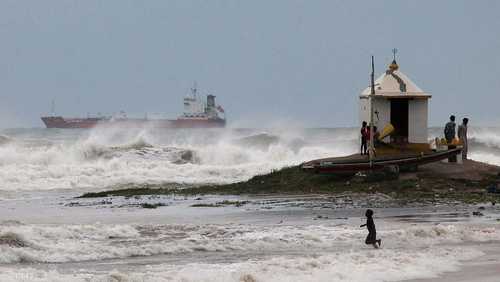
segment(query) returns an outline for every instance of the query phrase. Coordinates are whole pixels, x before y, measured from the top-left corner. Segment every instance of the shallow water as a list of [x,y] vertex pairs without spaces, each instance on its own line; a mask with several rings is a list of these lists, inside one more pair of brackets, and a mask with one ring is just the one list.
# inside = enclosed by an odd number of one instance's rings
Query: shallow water
[[[500,217],[500,209],[495,206],[486,206],[481,217],[471,216],[476,207],[456,206],[376,209],[376,222],[379,236],[383,241],[383,247],[377,250],[363,244],[366,230],[358,226],[363,223],[363,208],[326,207],[321,197],[227,197],[205,196],[201,198],[147,197],[136,199],[112,198],[76,200],[70,192],[42,192],[31,199],[13,199],[3,202],[1,209],[0,236],[15,239],[18,245],[0,244],[0,281],[331,281],[331,277],[336,277],[336,281],[397,281],[405,279],[429,277],[448,271],[458,270],[462,261],[480,257],[483,253],[478,244],[499,243],[500,231],[497,221]],[[225,200],[247,202],[241,206],[205,207],[190,207],[197,203],[216,203]],[[156,209],[144,209],[134,204],[140,202],[160,202],[167,204]]]

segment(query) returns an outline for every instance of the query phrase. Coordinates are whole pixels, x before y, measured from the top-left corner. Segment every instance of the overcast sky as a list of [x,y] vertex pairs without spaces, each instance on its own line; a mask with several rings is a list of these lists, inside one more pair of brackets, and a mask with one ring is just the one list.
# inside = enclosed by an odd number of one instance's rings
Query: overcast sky
[[182,112],[182,98],[195,80],[203,93],[212,92],[224,107],[233,126],[256,126],[288,124],[318,127],[354,126],[358,123],[358,95],[369,84],[370,55],[375,55],[377,75],[384,71],[392,56],[391,49],[397,47],[399,67],[424,90],[431,93],[430,125],[439,125],[445,122],[449,114],[468,115],[475,124],[499,125],[500,116],[500,1],[283,1],[271,0],[249,1],[123,1],[64,1],[31,1],[1,0],[0,8],[0,127],[42,126],[39,116],[50,112],[51,99],[55,98],[57,113],[69,116],[84,116],[88,113],[112,113],[122,110],[140,116],[146,113],[164,113],[174,117]]

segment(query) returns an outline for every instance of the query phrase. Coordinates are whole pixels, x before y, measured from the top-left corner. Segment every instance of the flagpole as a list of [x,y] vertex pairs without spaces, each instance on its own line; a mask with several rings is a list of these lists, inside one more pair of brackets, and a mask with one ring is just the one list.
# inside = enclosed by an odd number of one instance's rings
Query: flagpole
[[371,92],[369,98],[370,113],[370,117],[369,126],[370,130],[369,135],[370,133],[369,150],[369,158],[370,166],[372,169],[375,155],[374,144],[374,117],[373,100],[375,95],[374,80],[374,57],[372,54],[371,59],[371,64],[372,68],[371,77]]

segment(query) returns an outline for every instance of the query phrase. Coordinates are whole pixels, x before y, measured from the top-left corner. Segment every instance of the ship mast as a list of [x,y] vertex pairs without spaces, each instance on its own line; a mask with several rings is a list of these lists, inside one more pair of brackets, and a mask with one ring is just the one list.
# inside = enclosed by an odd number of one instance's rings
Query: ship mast
[[192,86],[191,91],[193,98],[197,99],[197,84],[196,80],[193,84],[193,88]]
[[55,99],[56,98],[52,99],[51,104],[51,115],[54,116],[56,115],[55,108]]
[[374,58],[372,54],[371,59],[371,65],[372,69],[371,76],[371,91],[369,97],[370,116],[369,125],[370,130],[369,135],[370,133],[369,148],[369,156],[370,168],[371,166],[372,168],[375,155],[374,140],[374,117],[373,100],[375,95],[374,80]]

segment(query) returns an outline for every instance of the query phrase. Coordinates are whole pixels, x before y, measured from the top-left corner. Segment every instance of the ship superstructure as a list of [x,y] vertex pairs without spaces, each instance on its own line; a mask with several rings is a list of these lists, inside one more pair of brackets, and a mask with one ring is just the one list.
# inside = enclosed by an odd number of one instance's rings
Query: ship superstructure
[[123,111],[116,115],[108,116],[98,115],[97,117],[77,118],[69,118],[54,114],[54,102],[52,106],[52,115],[40,117],[47,128],[91,128],[97,126],[142,127],[177,128],[216,128],[225,127],[226,122],[224,110],[221,106],[216,104],[215,96],[211,94],[207,95],[199,95],[196,84],[187,96],[183,99],[184,105],[184,109],[183,114],[176,119],[150,119],[146,117],[142,118],[129,118]]

